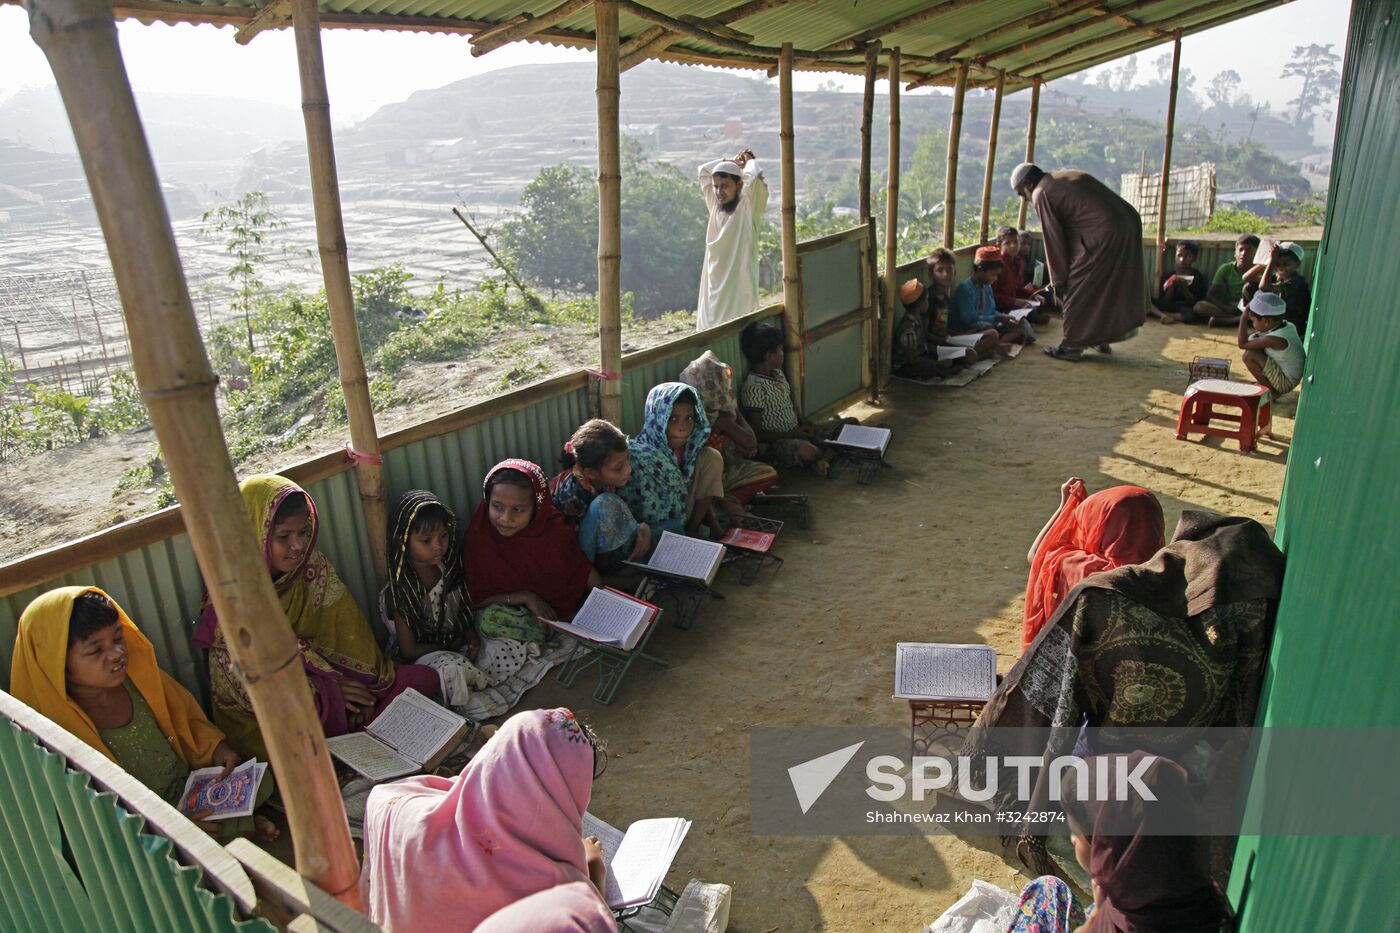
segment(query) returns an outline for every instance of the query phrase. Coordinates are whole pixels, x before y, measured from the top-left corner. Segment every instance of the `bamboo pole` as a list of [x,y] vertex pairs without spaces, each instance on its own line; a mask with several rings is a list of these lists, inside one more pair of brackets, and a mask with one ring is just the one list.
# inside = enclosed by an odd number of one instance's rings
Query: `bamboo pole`
[[21,333],[18,322],[11,321],[16,338],[18,351],[21,363],[21,371],[27,373],[28,369],[27,361],[22,341]]
[[320,35],[319,13],[316,0],[293,0],[293,20],[309,158],[318,245],[341,384],[347,410],[352,448],[357,452],[356,475],[365,521],[365,530],[379,584],[387,580],[387,504],[380,448],[354,306],[339,190]]
[[871,199],[871,163],[873,143],[873,116],[875,87],[878,70],[878,61],[881,45],[877,40],[866,51],[864,92],[863,100],[861,130],[861,149],[858,188],[860,222],[864,224],[870,221],[872,212]]
[[889,74],[889,150],[884,248],[883,297],[879,331],[879,357],[878,384],[882,389],[888,381],[892,366],[892,355],[896,293],[900,172],[900,82],[896,77],[900,72],[900,47],[890,49]]
[[233,659],[242,673],[282,788],[299,872],[346,904],[359,907],[358,866],[337,783],[293,635],[275,593],[228,458],[214,398],[215,381],[198,330],[165,205],[120,54],[110,0],[30,0],[31,35],[48,58],[69,117],[113,267],[133,349],[133,365],[182,508],[186,528]]
[[619,12],[616,0],[599,0],[595,5],[597,74],[596,87],[598,142],[598,180],[599,202],[598,256],[600,364],[603,372],[599,387],[601,417],[619,425],[621,421],[621,350],[620,283],[621,241],[619,107],[620,98],[619,43]]
[[995,86],[993,112],[989,132],[981,206],[979,230],[979,244],[986,244],[988,240],[990,213],[991,191],[994,177],[999,128],[1005,83],[1005,74],[999,74]]
[[785,369],[798,413],[805,414],[805,361],[803,357],[805,337],[805,317],[798,263],[796,228],[794,124],[792,75],[794,58],[792,43],[783,44],[779,59],[781,194],[781,238],[783,269],[783,299],[785,322]]
[[1172,65],[1168,107],[1165,132],[1164,149],[1157,218],[1156,243],[1156,278],[1154,282],[1154,293],[1164,274],[1165,262],[1167,212],[1176,109],[1178,90],[1181,49],[1181,35],[1179,31],[1174,36]]
[[[1041,84],[1041,80],[1037,78],[1032,84],[1030,109],[1028,121],[1025,156],[1024,161],[1028,163],[1034,163]],[[1026,224],[1029,199],[1025,197],[1021,197],[1017,224],[1018,230],[1024,231]]]
[[960,138],[968,73],[968,65],[965,59],[959,65],[954,93],[950,123],[945,186],[943,247],[950,249],[954,246],[957,171]]

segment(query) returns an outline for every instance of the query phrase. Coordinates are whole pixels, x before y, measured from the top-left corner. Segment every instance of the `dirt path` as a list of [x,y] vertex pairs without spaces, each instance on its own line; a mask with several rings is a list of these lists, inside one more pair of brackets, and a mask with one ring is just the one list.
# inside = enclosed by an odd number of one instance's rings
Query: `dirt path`
[[[1018,649],[1027,546],[1057,502],[1059,484],[1072,473],[1084,477],[1091,491],[1118,483],[1142,484],[1159,494],[1171,530],[1182,508],[1206,508],[1246,515],[1273,527],[1295,400],[1276,406],[1274,442],[1264,440],[1255,455],[1240,455],[1233,441],[1177,442],[1173,427],[1187,364],[1194,354],[1237,357],[1232,333],[1152,324],[1113,355],[1066,365],[1033,350],[962,389],[937,389],[897,383],[883,408],[860,407],[853,413],[895,428],[891,457],[898,467],[862,488],[850,476],[828,482],[804,475],[787,483],[787,491],[812,493],[813,520],[809,529],[784,531],[782,572],[754,586],[724,585],[727,603],[709,603],[691,632],[662,626],[650,649],[670,661],[670,669],[635,668],[611,707],[596,706],[582,683],[567,691],[548,681],[525,700],[529,706],[569,705],[593,722],[610,747],[607,771],[595,786],[593,810],[621,826],[639,818],[683,814],[695,824],[668,878],[677,889],[693,876],[734,885],[733,931],[910,930],[935,918],[978,877],[1018,891],[1020,882],[998,854],[950,837],[756,837],[749,832],[748,729],[757,725],[907,725],[907,709],[891,701],[893,645],[902,640],[988,643],[998,650],[1000,670],[1009,669]],[[1054,324],[1042,333],[1043,344],[1059,339]]]

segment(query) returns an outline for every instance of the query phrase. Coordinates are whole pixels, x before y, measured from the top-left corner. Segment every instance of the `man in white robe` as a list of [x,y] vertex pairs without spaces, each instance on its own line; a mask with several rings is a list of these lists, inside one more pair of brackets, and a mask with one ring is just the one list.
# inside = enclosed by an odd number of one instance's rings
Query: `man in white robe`
[[715,160],[698,167],[698,179],[709,210],[704,261],[702,267],[697,308],[697,330],[704,330],[752,311],[758,306],[759,282],[758,230],[766,209],[768,190],[753,153],[746,149],[731,160]]

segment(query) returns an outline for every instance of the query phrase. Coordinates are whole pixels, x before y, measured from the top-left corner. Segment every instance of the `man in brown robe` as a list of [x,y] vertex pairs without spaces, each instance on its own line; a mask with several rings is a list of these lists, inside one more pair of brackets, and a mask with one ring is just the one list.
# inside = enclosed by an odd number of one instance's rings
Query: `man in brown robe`
[[1047,173],[1031,163],[1022,163],[1012,173],[1012,187],[1018,195],[1030,199],[1040,218],[1051,284],[1065,314],[1061,345],[1045,348],[1046,353],[1058,359],[1078,360],[1087,346],[1111,353],[1110,344],[1125,339],[1145,322],[1148,293],[1144,268],[1141,218],[1134,208],[1097,179],[1081,171],[1069,170]]

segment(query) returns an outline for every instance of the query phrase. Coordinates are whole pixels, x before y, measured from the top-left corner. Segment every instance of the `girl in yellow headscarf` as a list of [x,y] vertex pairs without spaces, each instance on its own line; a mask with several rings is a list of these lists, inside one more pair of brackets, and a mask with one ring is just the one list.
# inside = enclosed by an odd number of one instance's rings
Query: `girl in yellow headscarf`
[[[221,731],[207,719],[192,695],[158,666],[152,645],[114,601],[98,588],[77,586],[52,590],[35,599],[20,617],[12,665],[10,687],[12,694],[108,757],[172,805],[179,804],[190,770],[214,765],[229,773],[242,760]],[[279,835],[274,824],[260,816],[216,822],[199,822],[202,813],[191,815],[209,834],[225,839],[254,832],[267,840]],[[260,806],[273,791],[271,777],[262,782],[257,802]]]
[[[319,524],[314,502],[298,485],[278,475],[255,475],[244,480],[239,487],[279,598],[294,633],[325,735],[334,736],[364,728],[397,694],[410,687],[435,700],[440,691],[438,674],[431,668],[420,665],[394,665],[381,651],[363,613],[327,559],[315,548]],[[266,759],[267,753],[246,689],[228,650],[214,607],[207,597],[193,640],[194,647],[207,650],[214,719],[241,753]]]

